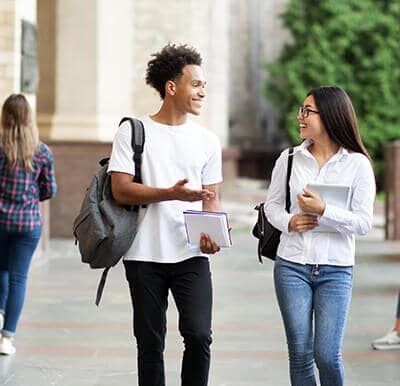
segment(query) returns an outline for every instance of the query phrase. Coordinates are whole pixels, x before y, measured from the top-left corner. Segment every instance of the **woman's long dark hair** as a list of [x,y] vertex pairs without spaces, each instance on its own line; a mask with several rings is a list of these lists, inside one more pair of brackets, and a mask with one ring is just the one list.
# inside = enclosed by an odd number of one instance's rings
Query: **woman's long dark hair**
[[323,86],[312,89],[306,96],[313,95],[322,122],[331,140],[345,148],[352,151],[364,154],[372,164],[372,160],[362,141],[355,112],[351,101],[348,95],[342,88],[335,86]]

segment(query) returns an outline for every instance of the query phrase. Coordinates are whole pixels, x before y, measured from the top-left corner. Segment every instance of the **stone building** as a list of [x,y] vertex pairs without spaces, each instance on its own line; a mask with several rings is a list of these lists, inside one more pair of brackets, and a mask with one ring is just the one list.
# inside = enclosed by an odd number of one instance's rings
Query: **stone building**
[[263,93],[266,74],[263,64],[276,58],[283,42],[289,38],[278,17],[288,0],[163,0],[0,0],[0,100],[12,92],[25,92],[36,110],[41,137],[51,145],[55,155],[60,194],[51,203],[50,218],[51,236],[70,236],[72,219],[98,159],[108,153],[119,119],[126,115],[140,115],[156,111],[160,103],[158,95],[143,83],[145,66],[151,54],[168,42],[187,43],[198,48],[204,58],[204,68],[208,78],[207,103],[198,121],[216,132],[224,148],[224,171],[226,178],[238,173],[257,176],[264,175],[266,152],[275,151],[283,145],[285,139],[277,127],[273,109],[266,103]]

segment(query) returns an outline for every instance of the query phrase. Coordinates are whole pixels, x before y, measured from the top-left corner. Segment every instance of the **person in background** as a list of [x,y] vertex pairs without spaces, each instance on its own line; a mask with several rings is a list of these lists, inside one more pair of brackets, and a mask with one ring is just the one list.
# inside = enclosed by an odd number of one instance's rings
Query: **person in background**
[[373,349],[378,350],[400,350],[400,290],[397,299],[397,303],[396,318],[394,328],[382,337],[375,340],[371,344]]
[[[274,268],[275,290],[285,329],[289,354],[291,386],[316,386],[315,364],[319,371],[319,378],[322,386],[344,386],[344,368],[342,358],[342,344],[352,291],[353,267],[355,260],[355,235],[364,235],[371,230],[375,195],[375,179],[370,157],[362,142],[355,113],[350,99],[344,90],[335,86],[325,86],[310,90],[297,116],[302,144],[294,148],[292,175],[290,179],[291,199],[290,214],[285,211],[285,192],[288,149],[281,154],[274,167],[265,205],[266,215],[271,224],[282,232]],[[352,190],[348,210],[323,201],[316,193],[306,188],[308,183],[346,185]],[[328,232],[319,231],[319,225],[330,228]]]
[[53,155],[49,148],[39,140],[37,127],[34,122],[31,109],[25,96],[21,94],[12,94],[5,101],[2,107],[0,123],[0,271],[0,322],[2,327],[0,341],[0,354],[7,355],[14,354],[16,350],[13,341],[24,303],[28,273],[32,257],[40,238],[42,229],[42,221],[39,206],[39,202],[53,197],[56,192],[56,183],[54,174]]

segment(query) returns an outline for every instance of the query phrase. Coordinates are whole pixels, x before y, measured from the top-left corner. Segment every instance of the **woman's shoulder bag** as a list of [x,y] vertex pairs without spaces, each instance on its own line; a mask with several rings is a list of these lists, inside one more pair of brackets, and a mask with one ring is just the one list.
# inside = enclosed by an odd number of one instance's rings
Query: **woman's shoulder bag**
[[[258,258],[260,263],[263,263],[262,257],[266,257],[272,260],[276,260],[277,251],[280,240],[281,232],[270,223],[267,218],[264,211],[264,202],[257,205],[254,209],[258,211],[258,216],[257,221],[253,228],[252,233],[254,237],[258,239]],[[285,209],[289,214],[291,205],[290,194],[290,188],[289,183],[291,175],[293,159],[293,146],[289,150],[287,169],[286,188],[286,202]]]

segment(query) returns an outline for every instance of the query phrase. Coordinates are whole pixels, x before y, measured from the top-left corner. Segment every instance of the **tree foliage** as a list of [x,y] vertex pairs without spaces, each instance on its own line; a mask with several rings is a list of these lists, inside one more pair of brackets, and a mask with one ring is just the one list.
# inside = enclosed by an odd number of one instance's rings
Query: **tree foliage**
[[292,42],[284,47],[280,57],[275,63],[266,66],[270,74],[266,89],[267,98],[275,104],[280,113],[282,126],[288,133],[291,142],[298,142],[298,126],[296,120],[297,108],[303,101],[308,91],[315,86],[333,84],[343,87],[352,99],[356,111],[363,140],[374,160],[378,161],[377,170],[380,170],[384,144],[389,141],[400,138],[400,0],[290,0],[282,17],[292,36]]

